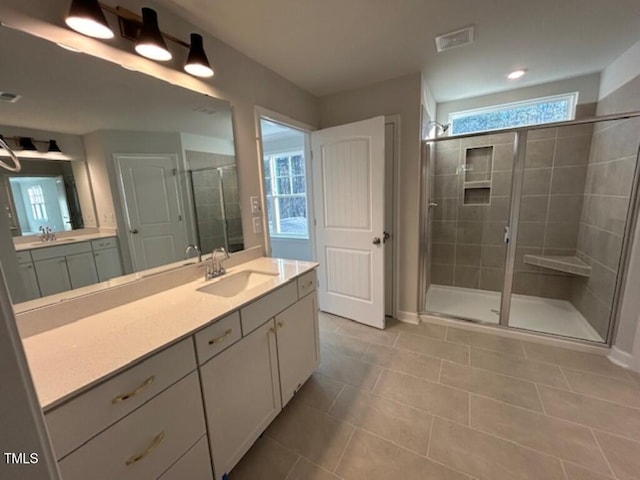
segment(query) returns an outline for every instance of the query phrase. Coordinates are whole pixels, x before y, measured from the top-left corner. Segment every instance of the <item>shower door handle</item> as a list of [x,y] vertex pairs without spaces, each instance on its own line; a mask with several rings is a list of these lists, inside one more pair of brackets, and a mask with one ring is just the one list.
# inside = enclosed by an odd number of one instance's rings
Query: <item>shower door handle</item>
[[504,229],[504,243],[507,244],[509,243],[510,239],[510,228],[509,226],[505,226]]

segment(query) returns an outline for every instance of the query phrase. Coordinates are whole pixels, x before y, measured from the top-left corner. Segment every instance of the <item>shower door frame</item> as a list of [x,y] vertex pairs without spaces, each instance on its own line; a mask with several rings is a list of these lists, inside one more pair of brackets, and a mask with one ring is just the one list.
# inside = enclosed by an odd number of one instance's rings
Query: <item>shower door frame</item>
[[[578,120],[548,123],[523,127],[493,130],[484,132],[426,139],[421,141],[420,179],[419,256],[418,297],[417,316],[431,316],[485,325],[497,328],[512,329],[546,337],[557,338],[582,344],[611,346],[618,328],[622,294],[625,289],[628,266],[640,209],[640,146],[636,156],[636,164],[629,201],[618,270],[606,339],[602,342],[598,342],[534,330],[526,330],[509,325],[509,319],[513,286],[519,217],[523,183],[528,131],[631,119],[640,117],[640,111],[622,113],[596,116]],[[461,317],[437,312],[431,312],[426,309],[426,291],[429,263],[429,220],[430,210],[428,204],[432,198],[429,186],[429,173],[431,157],[430,147],[439,142],[457,139],[473,138],[508,133],[515,133],[509,214],[507,226],[509,230],[505,231],[506,245],[504,277],[501,293],[499,324],[488,323],[481,320]]]

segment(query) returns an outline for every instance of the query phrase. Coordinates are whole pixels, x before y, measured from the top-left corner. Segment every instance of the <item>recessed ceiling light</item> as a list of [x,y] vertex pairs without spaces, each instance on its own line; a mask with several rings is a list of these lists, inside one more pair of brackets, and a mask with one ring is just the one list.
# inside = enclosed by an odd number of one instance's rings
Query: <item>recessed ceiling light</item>
[[510,72],[507,76],[507,78],[513,80],[518,79],[525,75],[528,71],[525,69],[521,69]]

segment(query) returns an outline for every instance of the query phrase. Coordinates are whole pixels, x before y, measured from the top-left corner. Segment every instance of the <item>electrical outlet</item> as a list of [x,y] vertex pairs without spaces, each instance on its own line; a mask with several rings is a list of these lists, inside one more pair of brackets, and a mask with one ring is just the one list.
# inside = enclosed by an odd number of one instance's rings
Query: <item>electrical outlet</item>
[[262,218],[260,217],[253,217],[253,228],[254,234],[257,234],[262,233]]
[[262,210],[261,207],[260,201],[258,196],[251,196],[250,199],[251,209],[251,213],[254,214],[260,214]]

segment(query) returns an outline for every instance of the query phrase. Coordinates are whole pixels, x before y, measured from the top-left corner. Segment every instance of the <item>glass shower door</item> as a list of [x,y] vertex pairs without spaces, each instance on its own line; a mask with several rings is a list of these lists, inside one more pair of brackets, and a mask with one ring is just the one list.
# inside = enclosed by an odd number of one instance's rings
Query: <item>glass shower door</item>
[[431,148],[432,156],[429,163],[430,191],[428,221],[429,228],[428,237],[430,242],[426,291],[425,312],[490,323],[500,323],[501,295],[505,282],[505,263],[506,255],[505,230],[509,222],[514,153],[514,134],[498,134],[439,141]]
[[511,327],[597,342],[607,342],[615,310],[616,291],[631,202],[639,142],[640,118],[617,121],[609,121],[528,131],[523,168],[523,180],[514,250],[514,271],[508,323]]

